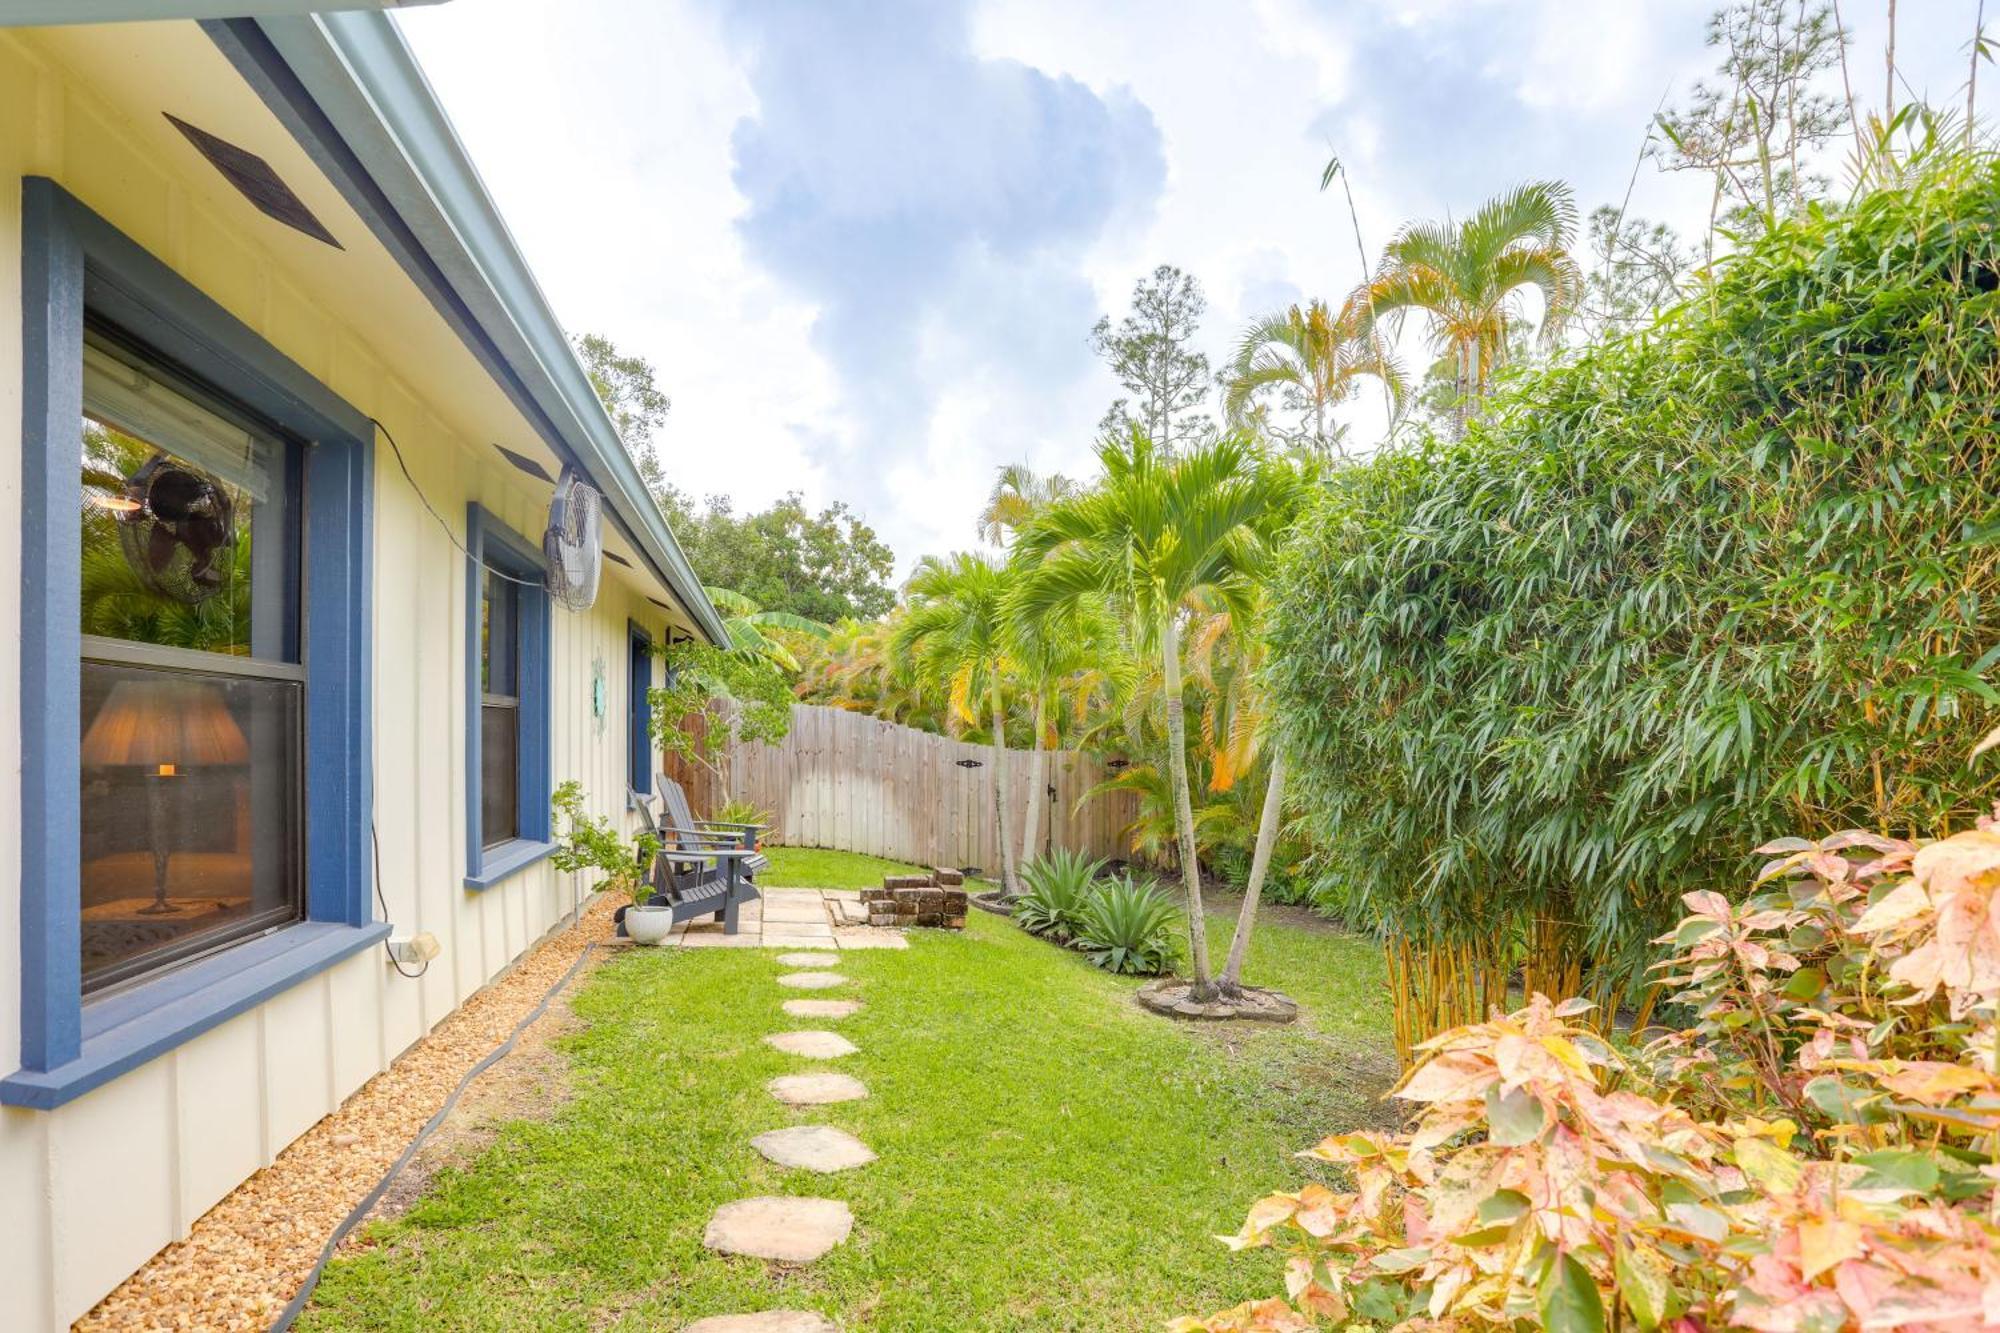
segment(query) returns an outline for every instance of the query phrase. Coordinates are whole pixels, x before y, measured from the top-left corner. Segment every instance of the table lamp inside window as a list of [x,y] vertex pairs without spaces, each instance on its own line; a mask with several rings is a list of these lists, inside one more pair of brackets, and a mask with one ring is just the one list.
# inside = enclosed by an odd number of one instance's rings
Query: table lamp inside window
[[82,742],[81,757],[85,765],[141,768],[147,771],[148,814],[155,883],[155,902],[140,911],[148,915],[170,914],[178,910],[167,898],[174,788],[183,767],[241,764],[249,758],[245,738],[216,689],[199,681],[163,676],[156,679],[122,681],[115,685]]

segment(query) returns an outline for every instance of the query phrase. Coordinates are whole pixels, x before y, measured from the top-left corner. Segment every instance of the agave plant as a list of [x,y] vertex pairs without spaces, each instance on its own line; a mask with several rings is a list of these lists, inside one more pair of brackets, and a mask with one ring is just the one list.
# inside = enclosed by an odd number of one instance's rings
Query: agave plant
[[1068,943],[1080,933],[1084,913],[1094,893],[1096,875],[1104,862],[1075,851],[1059,848],[1023,864],[1020,873],[1026,892],[1014,907],[1014,920],[1031,933],[1044,936],[1061,943]]
[[1076,942],[1094,964],[1115,973],[1153,975],[1170,970],[1180,957],[1181,916],[1170,898],[1152,879],[1136,880],[1128,877],[1110,883],[1090,895],[1084,907]]

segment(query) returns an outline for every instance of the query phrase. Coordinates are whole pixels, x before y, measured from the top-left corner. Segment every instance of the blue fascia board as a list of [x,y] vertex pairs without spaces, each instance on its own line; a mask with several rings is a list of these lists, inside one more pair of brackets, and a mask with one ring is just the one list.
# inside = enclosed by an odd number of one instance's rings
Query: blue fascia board
[[236,17],[292,15],[342,9],[372,10],[440,4],[448,0],[7,0],[0,12],[0,27],[75,25],[131,21],[193,20]]
[[[354,12],[210,23],[209,33],[363,217],[561,459],[574,463],[603,491],[612,520],[631,538],[655,576],[682,602],[711,643],[728,645],[728,632],[617,434],[568,340],[396,25],[383,13]],[[287,89],[269,65],[272,56],[282,63]],[[317,141],[330,133],[338,144]]]
[[389,937],[391,927],[386,922],[355,926],[304,921],[84,1006],[82,1049],[76,1058],[48,1070],[21,1070],[0,1079],[0,1104],[39,1110],[51,1110],[102,1085]]

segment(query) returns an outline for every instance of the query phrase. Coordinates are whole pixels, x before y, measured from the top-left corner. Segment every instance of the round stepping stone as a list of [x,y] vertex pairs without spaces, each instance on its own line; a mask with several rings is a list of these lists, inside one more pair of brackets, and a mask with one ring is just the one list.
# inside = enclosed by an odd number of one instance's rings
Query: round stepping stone
[[823,952],[790,952],[778,956],[776,961],[783,966],[799,968],[830,968],[838,965],[839,959],[838,954]]
[[876,1160],[876,1154],[854,1136],[831,1126],[814,1125],[790,1127],[767,1132],[752,1139],[752,1146],[769,1160],[782,1166],[824,1173],[832,1173],[864,1166]]
[[838,1326],[818,1313],[801,1311],[769,1311],[753,1314],[714,1316],[700,1320],[686,1328],[683,1333],[839,1333]]
[[813,1198],[759,1197],[724,1204],[712,1217],[705,1232],[704,1246],[726,1254],[738,1254],[795,1264],[812,1263],[848,1237],[854,1220],[846,1202]]
[[818,1105],[864,1099],[868,1094],[865,1085],[850,1076],[831,1073],[813,1073],[780,1076],[771,1080],[766,1087],[776,1099],[788,1105]]
[[860,1001],[843,1000],[797,999],[783,1002],[782,1009],[788,1015],[801,1018],[839,1019],[853,1015],[863,1007]]
[[846,983],[849,979],[840,973],[818,971],[810,971],[784,974],[777,978],[778,984],[792,989],[819,990],[832,988]]
[[786,1053],[814,1059],[833,1059],[856,1053],[859,1048],[837,1033],[810,1030],[785,1032],[765,1036],[765,1042]]

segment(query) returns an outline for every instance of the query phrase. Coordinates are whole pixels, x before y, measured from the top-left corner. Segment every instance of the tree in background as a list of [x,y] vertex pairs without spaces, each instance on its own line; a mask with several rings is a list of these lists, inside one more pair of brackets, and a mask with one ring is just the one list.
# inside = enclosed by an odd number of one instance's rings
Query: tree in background
[[1687,104],[1662,112],[1656,121],[1669,146],[1660,158],[1665,169],[1705,172],[1713,176],[1708,253],[1712,257],[1716,223],[1754,235],[1797,212],[1828,183],[1811,172],[1808,157],[1847,128],[1860,131],[1853,106],[1813,89],[1819,75],[1844,64],[1845,37],[1830,0],[1738,0],[1712,15],[1706,41],[1722,55],[1715,78],[1698,82]]
[[649,489],[657,496],[666,483],[654,438],[671,408],[671,398],[656,385],[656,373],[651,363],[639,356],[622,354],[610,339],[595,333],[576,336],[574,345],[592,385]]
[[763,511],[738,516],[727,497],[711,496],[700,509],[685,492],[666,484],[657,493],[662,508],[691,563],[705,580],[734,590],[764,609],[830,625],[844,618],[867,619],[883,615],[895,604],[896,594],[889,581],[894,565],[893,553],[868,524],[844,502],[836,502],[812,514],[798,493],[792,492]]
[[1172,788],[1180,866],[1186,893],[1194,997],[1203,1002],[1213,997],[1200,886],[1200,869],[1188,773],[1182,641],[1184,615],[1195,598],[1246,612],[1254,591],[1252,572],[1265,567],[1273,534],[1266,526],[1281,507],[1251,436],[1232,432],[1174,458],[1136,426],[1124,437],[1098,446],[1105,478],[1091,491],[1049,507],[1018,535],[1014,550],[1020,577],[1009,601],[1009,618],[1026,622],[1057,614],[1082,598],[1103,598],[1127,619],[1140,650],[1158,656],[1164,695],[1166,763]]
[[[1237,921],[1218,985],[1225,996],[1237,996],[1261,897],[1277,848],[1285,794],[1286,763],[1270,727],[1272,708],[1265,677],[1269,590],[1277,574],[1277,543],[1267,541],[1244,544],[1238,575],[1247,586],[1244,595],[1222,599],[1204,622],[1197,620],[1189,672],[1203,685],[1208,703],[1203,715],[1202,736],[1211,758],[1211,790],[1227,790],[1262,757],[1266,768],[1265,794],[1258,815],[1250,866]],[[1308,472],[1274,459],[1261,465],[1258,480],[1267,508],[1258,525],[1265,533],[1278,534],[1290,528],[1313,489]],[[1216,670],[1218,660],[1227,657],[1227,672]]]
[[1510,333],[1523,324],[1516,297],[1525,288],[1539,292],[1545,305],[1539,333],[1544,344],[1551,343],[1580,300],[1583,281],[1570,253],[1576,221],[1572,192],[1564,182],[1529,182],[1487,202],[1462,222],[1411,222],[1389,243],[1375,277],[1354,296],[1354,303],[1370,312],[1370,323],[1387,318],[1395,331],[1408,310],[1422,310],[1428,318],[1430,343],[1452,362],[1457,430],[1481,407],[1493,375],[1508,359]]
[[1022,690],[1032,698],[1030,777],[1021,842],[1022,863],[1039,856],[1041,807],[1049,795],[1044,776],[1047,750],[1058,748],[1062,705],[1067,695],[1080,719],[1096,694],[1109,686],[1122,663],[1117,627],[1101,599],[1079,598],[1047,616],[1009,619],[1010,655]]
[[716,586],[705,586],[704,591],[713,605],[722,613],[734,650],[762,658],[781,670],[794,675],[800,670],[800,664],[784,636],[799,635],[823,641],[831,635],[831,627],[788,612],[766,610],[735,590]]
[[1592,260],[1571,328],[1585,343],[1627,334],[1652,323],[1657,314],[1678,299],[1699,255],[1682,244],[1677,234],[1666,224],[1624,215],[1608,204],[1593,210],[1586,223]]
[[1060,473],[1041,475],[1024,463],[1002,465],[978,522],[980,539],[996,546],[1004,546],[1010,533],[1017,531],[1043,507],[1078,492],[1078,484]]
[[1116,399],[1100,423],[1100,432],[1110,438],[1124,438],[1135,425],[1168,454],[1188,446],[1209,431],[1212,420],[1200,410],[1212,385],[1208,358],[1192,345],[1207,304],[1197,279],[1170,265],[1159,265],[1150,277],[1135,284],[1130,311],[1114,328],[1107,314],[1091,329],[1091,345],[1132,397]]
[[[1224,413],[1230,425],[1241,426],[1256,421],[1267,433],[1304,452],[1327,458],[1344,456],[1343,429],[1328,416],[1332,408],[1354,396],[1363,377],[1373,377],[1385,386],[1394,412],[1400,409],[1406,391],[1402,371],[1378,328],[1370,325],[1365,308],[1350,299],[1337,314],[1319,299],[1257,320],[1244,332],[1234,359],[1224,374]],[[1268,403],[1274,392],[1282,409],[1298,418],[1291,428],[1271,421]]]
[[842,501],[811,514],[796,491],[759,512],[738,516],[727,496],[709,496],[703,505],[665,479],[655,438],[671,407],[669,396],[657,386],[655,367],[642,357],[624,354],[609,338],[588,333],[575,339],[575,347],[593,386],[685,554],[705,581],[737,592],[763,612],[794,615],[826,626],[847,617],[863,619],[884,615],[897,600],[889,581],[895,557],[863,518]]
[[[666,753],[706,767],[716,779],[719,806],[731,800],[730,757],[736,744],[747,740],[777,746],[790,730],[793,696],[789,678],[767,658],[755,652],[733,648],[726,650],[692,639],[665,648],[666,684],[649,691],[650,731]],[[700,717],[702,726],[688,726],[690,717]]]
[[948,689],[953,714],[966,722],[976,721],[979,694],[986,693],[991,711],[993,760],[996,782],[1003,895],[1011,899],[1020,893],[1009,806],[1009,774],[1002,678],[1009,666],[1002,605],[1009,581],[1008,570],[978,553],[958,553],[946,558],[924,557],[906,586],[909,607],[891,642],[894,653],[914,664],[919,675]]
[[909,661],[893,652],[894,637],[906,610],[900,606],[879,620],[838,622],[825,642],[803,644],[804,658],[796,692],[800,699],[857,712],[937,734],[948,731],[947,709]]

